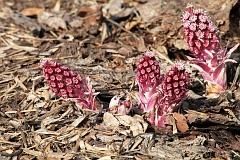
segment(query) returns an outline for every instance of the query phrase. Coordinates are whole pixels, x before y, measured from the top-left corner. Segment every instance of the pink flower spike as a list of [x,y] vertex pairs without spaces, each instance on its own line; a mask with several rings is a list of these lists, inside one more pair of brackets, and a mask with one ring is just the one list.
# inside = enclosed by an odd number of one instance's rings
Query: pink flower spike
[[[220,39],[217,31],[217,27],[213,25],[210,17],[206,15],[203,10],[195,10],[192,5],[188,4],[186,8],[187,11],[183,14],[183,19],[182,17],[184,31],[186,40],[188,44],[193,57],[188,57],[188,58],[192,64],[192,66],[199,70],[202,74],[203,78],[207,83],[206,90],[206,96],[211,97],[218,97],[219,93],[227,89],[226,67],[226,63],[229,62],[236,63],[236,61],[230,58],[231,54],[236,50],[239,44],[235,45],[230,51],[225,50],[221,50],[220,45]],[[193,28],[194,25],[194,30]],[[196,25],[196,30],[195,28]]]
[[[210,17],[206,15],[206,13],[202,10],[195,10],[192,4],[188,4],[186,8],[187,8],[187,11],[183,13],[182,19],[184,26],[184,31],[187,42],[191,47],[190,50],[196,58],[206,60],[210,58],[208,54],[204,51],[205,49],[210,51],[214,53],[218,51],[220,46],[219,43],[220,40],[218,34],[217,28],[213,24]],[[200,53],[194,51],[199,50],[200,50]],[[186,24],[188,24],[189,25],[184,25]]]
[[[180,98],[180,99],[184,98],[181,96],[185,95],[187,88],[189,85],[189,75],[185,70],[184,64],[180,62],[176,62],[171,70],[167,72],[163,80],[162,87],[164,94],[168,99],[169,100],[176,100]],[[168,80],[170,79],[171,81]],[[178,91],[177,93],[175,92]],[[181,94],[184,93],[183,95]]]
[[49,61],[45,58],[40,61],[40,67],[43,68],[43,74],[46,81],[50,86],[50,88],[56,95],[65,98],[63,99],[67,99],[75,101],[79,109],[86,109],[97,110],[96,106],[95,97],[97,95],[92,88],[92,85],[89,78],[84,78],[76,72],[72,70],[68,67],[67,66],[63,66],[59,63],[54,61]]
[[[173,113],[173,112],[177,111],[183,100],[187,97],[186,95],[187,89],[189,85],[189,73],[185,72],[185,67],[183,63],[181,62],[176,62],[173,67],[168,71],[164,77],[160,87],[161,92],[160,92],[156,103],[155,112],[154,125],[157,126],[168,127],[165,125],[165,121],[167,118],[169,113]],[[150,117],[151,119],[152,121],[152,117]]]
[[137,79],[139,87],[140,109],[141,108],[144,112],[148,112],[153,109],[153,106],[152,105],[154,100],[152,99],[151,98],[157,89],[157,86],[161,83],[160,68],[159,64],[157,60],[154,52],[148,50],[142,57],[139,61],[139,63],[137,67]]
[[[165,123],[169,113],[172,113],[177,110],[186,96],[187,88],[189,85],[189,73],[185,72],[185,68],[184,64],[180,62],[176,62],[173,68],[166,73],[166,75],[162,76],[159,74],[160,69],[159,65],[153,52],[147,51],[140,60],[137,69],[137,79],[139,86],[139,108],[148,115],[148,121],[153,125],[157,126],[168,127]],[[154,72],[157,70],[159,72]]]

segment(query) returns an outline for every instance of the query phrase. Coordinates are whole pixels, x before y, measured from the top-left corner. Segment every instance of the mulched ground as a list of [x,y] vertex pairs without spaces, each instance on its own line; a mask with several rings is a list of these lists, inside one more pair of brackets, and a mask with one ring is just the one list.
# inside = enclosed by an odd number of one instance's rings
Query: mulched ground
[[[204,85],[201,75],[186,62],[186,55],[190,54],[184,38],[181,20],[181,15],[189,1],[181,0],[173,0],[169,2],[165,0],[77,0],[71,1],[61,0],[10,0],[8,1],[0,1],[0,159],[105,159],[204,159],[240,159],[240,103],[239,64],[230,64],[228,72],[229,89],[217,99],[209,99],[204,96]],[[174,131],[149,125],[145,119],[145,115],[138,111],[136,97],[138,89],[135,77],[136,68],[139,59],[148,48],[157,53],[161,67],[161,73],[166,73],[171,67],[174,61],[180,60],[185,62],[187,70],[191,76],[191,85],[188,92],[189,97],[184,102],[178,113],[172,114]],[[39,62],[44,57],[55,60],[69,66],[83,75],[91,77],[95,90],[100,93],[97,97],[104,108],[97,111],[78,110],[75,104],[55,96],[49,89],[43,78]],[[196,8],[201,8],[208,11],[214,22],[218,26],[223,46],[228,43],[229,48],[240,42],[240,2],[236,0],[211,0],[207,2],[202,0],[192,2]],[[111,98],[117,94],[125,95],[132,94],[134,108],[130,115],[114,115],[106,112]],[[231,57],[240,63],[239,47]]]

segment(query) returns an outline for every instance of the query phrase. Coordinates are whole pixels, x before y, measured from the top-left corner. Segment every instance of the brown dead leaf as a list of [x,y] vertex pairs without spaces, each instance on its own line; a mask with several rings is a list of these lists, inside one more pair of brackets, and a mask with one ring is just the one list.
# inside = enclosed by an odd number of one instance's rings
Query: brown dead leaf
[[147,48],[144,41],[143,37],[138,38],[131,36],[124,36],[126,37],[121,37],[119,38],[123,44],[124,44],[127,49],[129,48],[130,50],[131,48],[128,47],[130,46],[128,45],[133,46],[140,52],[144,52],[148,49]]
[[44,152],[49,153],[47,152],[52,152],[51,146],[52,145],[48,144],[47,145],[45,148]]
[[174,114],[173,112],[173,116],[177,122],[176,123],[177,127],[180,132],[186,132],[189,128],[185,117],[181,114],[175,112]]
[[128,30],[132,30],[131,29],[140,23],[140,21],[130,21],[132,22],[128,22],[125,24],[125,28]]
[[134,38],[134,40],[129,42],[133,44],[132,45],[136,47],[139,52],[145,52],[147,50],[147,46],[146,48],[145,43],[143,37],[139,37],[141,38]]
[[124,47],[119,48],[118,53],[121,55],[128,57],[131,55],[132,55],[133,52],[131,47],[127,46],[122,46]]
[[42,139],[40,135],[36,134],[34,137],[34,139],[37,143],[41,144],[40,143]]
[[132,131],[133,135],[134,136],[139,135],[137,134],[143,133],[145,132],[147,127],[147,123],[145,122],[141,116],[136,117],[138,118],[134,117],[136,118],[126,115],[120,115],[115,117],[120,121],[118,122],[125,126],[129,126],[131,131]]
[[43,12],[39,14],[38,15],[38,21],[40,24],[44,24],[52,28],[57,29],[61,28],[66,30],[67,28],[66,22],[64,21],[60,15],[55,14],[48,12]]
[[32,155],[38,157],[42,156],[43,153],[39,151],[32,150],[28,148],[23,148],[23,152],[27,154]]
[[101,16],[101,9],[100,11],[101,7],[98,5],[92,5],[90,6],[81,6],[78,11],[78,16],[84,19],[84,21],[83,25],[87,27],[94,25],[96,25],[98,20],[100,20]]
[[26,8],[22,10],[21,11],[20,13],[26,16],[35,16],[43,12],[44,10],[45,12],[45,8],[38,8],[32,7],[30,8]]
[[178,133],[177,129],[176,122],[172,115],[169,115],[166,120],[165,123],[166,124],[173,126],[173,130],[172,128],[173,131],[173,134]]
[[79,140],[79,146],[81,150],[85,150],[85,145],[83,140]]
[[107,27],[107,23],[104,23],[103,21],[102,26],[100,29],[101,29],[101,44],[103,44],[104,40],[110,36],[109,28]]
[[136,114],[136,115],[133,116],[133,118],[139,121],[142,125],[144,132],[147,130],[148,124],[149,123],[146,123],[142,116]]
[[180,50],[183,50],[181,49],[185,50],[189,50],[189,47],[187,43],[184,39],[178,39],[174,41],[173,44],[174,46]]
[[64,159],[65,160],[69,160],[73,158],[73,154],[66,153],[56,152],[52,152],[50,153],[45,153],[44,158],[46,158],[46,160],[59,160]]
[[57,1],[53,9],[52,8],[52,12],[59,12],[60,10],[61,4],[61,0],[57,0]]
[[36,35],[39,35],[41,31],[41,26],[37,23],[36,22],[36,21],[24,15],[19,13],[20,12],[15,12],[9,8],[9,9],[6,10],[7,13],[5,14],[8,14],[7,17],[11,18],[15,24],[22,26],[24,28],[29,30]]
[[123,2],[122,0],[110,0],[107,5],[104,6],[102,10],[103,14],[103,16],[109,18],[114,17],[114,19],[116,19],[123,18],[128,16],[133,12],[134,8],[130,8],[124,7]]
[[203,122],[207,121],[209,119],[209,115],[205,113],[199,112],[192,110],[187,110],[189,111],[185,111],[189,114],[185,114],[185,115],[187,119],[188,123],[193,124],[191,123],[196,123],[200,121]]
[[117,133],[114,133],[114,135],[107,135],[100,133],[101,134],[97,134],[96,137],[102,141],[102,142],[107,143],[115,141],[122,141],[123,139],[123,138],[115,134]]
[[74,18],[76,17],[74,17],[69,21],[66,20],[71,27],[74,28],[80,28],[83,24],[83,20],[78,17]]
[[[230,22],[229,17],[230,19],[230,12],[236,4],[240,2],[237,0],[222,0],[216,1],[212,0],[209,4],[208,2],[209,5],[204,6],[206,5],[201,4],[201,6],[203,6],[207,7],[203,9],[207,10],[213,19],[213,22],[218,25],[220,30],[225,33],[228,31],[229,31]],[[222,25],[220,24],[223,23]]]
[[26,78],[22,80],[24,81],[22,81],[17,77],[14,78],[15,81],[18,85],[20,87],[25,91],[27,90],[26,86],[22,83],[26,80]]
[[120,123],[119,122],[116,117],[114,117],[111,113],[107,112],[105,113],[104,113],[103,117],[103,121],[107,126],[118,127]]
[[71,123],[69,127],[68,125],[68,128],[65,130],[69,131],[76,127],[85,120],[89,118],[89,115],[85,115],[87,116],[80,116]]
[[140,15],[142,19],[142,23],[145,23],[150,24],[155,21],[159,18],[159,15],[161,11],[160,9],[161,9],[162,0],[152,0],[144,4],[138,6],[137,9],[140,14]]

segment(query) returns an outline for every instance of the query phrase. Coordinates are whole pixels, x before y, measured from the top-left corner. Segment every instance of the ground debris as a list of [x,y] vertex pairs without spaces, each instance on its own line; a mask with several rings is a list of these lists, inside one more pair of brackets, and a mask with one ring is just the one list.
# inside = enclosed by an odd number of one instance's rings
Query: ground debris
[[[189,1],[175,0],[169,2],[165,0],[130,0],[66,1],[62,0],[48,1],[38,0],[37,2],[30,0],[7,1],[0,1],[0,159],[97,159],[181,159],[240,159],[240,91],[239,78],[233,83],[231,88],[224,93],[221,100],[205,98],[201,76],[186,62],[186,67],[191,77],[191,86],[187,97],[178,113],[172,114],[169,122],[173,127],[173,131],[165,128],[151,126],[147,123],[145,114],[139,112],[137,100],[138,91],[136,81],[136,67],[143,52],[150,49],[157,53],[161,67],[161,73],[165,73],[172,65],[175,60],[185,61],[189,50],[184,40],[181,21],[181,15]],[[69,66],[85,76],[90,76],[95,90],[100,94],[96,97],[100,100],[101,111],[77,110],[76,104],[58,97],[52,92],[44,81],[39,63],[42,58],[48,58]],[[208,11],[221,34],[222,43],[231,42],[228,47],[240,42],[239,21],[239,3],[235,0],[207,1],[200,0],[192,3],[197,7]],[[111,98],[116,95],[123,95],[123,100],[128,94],[133,97],[133,108],[129,115],[120,115],[108,113],[108,106]],[[235,60],[239,61],[239,50],[233,55]],[[229,74],[238,71],[236,63]]]

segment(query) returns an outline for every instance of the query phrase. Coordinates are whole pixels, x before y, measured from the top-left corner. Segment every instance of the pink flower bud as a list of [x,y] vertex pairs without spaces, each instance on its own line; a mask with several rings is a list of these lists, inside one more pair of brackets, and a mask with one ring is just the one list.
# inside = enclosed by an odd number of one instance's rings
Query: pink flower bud
[[202,74],[203,78],[207,83],[206,90],[206,95],[212,97],[217,97],[221,91],[223,91],[227,88],[226,67],[226,62],[236,62],[236,61],[229,59],[233,51],[236,50],[239,44],[235,45],[229,52],[220,49],[220,40],[218,35],[217,28],[213,24],[210,17],[206,15],[204,11],[200,9],[195,10],[191,4],[188,4],[187,10],[183,15],[182,20],[184,24],[185,37],[194,58],[188,57],[189,60],[193,63],[192,66],[199,70]]
[[137,79],[139,86],[140,110],[141,108],[144,112],[148,112],[153,109],[157,98],[157,97],[153,95],[156,94],[157,90],[157,86],[161,83],[160,68],[158,61],[157,61],[154,53],[150,51],[147,51],[142,57],[139,61],[139,63],[137,67]]
[[205,52],[206,49],[212,53],[214,53],[218,52],[220,46],[219,43],[219,38],[217,28],[212,22],[210,17],[206,15],[206,14],[203,10],[199,9],[195,10],[191,4],[187,4],[187,10],[183,15],[182,20],[184,24],[184,30],[187,43],[189,44],[190,50],[193,54],[193,56],[199,59],[206,60],[210,59],[213,56]]
[[157,103],[156,114],[154,123],[157,127],[158,126],[166,127],[164,122],[167,118],[168,114],[177,111],[182,102],[186,97],[187,88],[190,84],[189,79],[189,73],[185,72],[185,68],[183,63],[179,62],[174,63],[174,67],[169,70],[164,77],[161,86],[162,93],[162,98],[158,99]]
[[163,92],[165,96],[166,96],[168,100],[181,101],[182,98],[184,97],[187,90],[187,88],[189,85],[189,73],[185,72],[185,68],[183,63],[179,62],[178,62],[176,63],[175,63],[173,68],[171,68],[171,70],[167,72],[164,78],[162,85]]
[[40,62],[40,67],[43,68],[43,75],[45,79],[45,80],[50,86],[50,88],[57,96],[62,97],[65,99],[70,99],[76,101],[76,103],[79,108],[90,109],[94,110],[97,109],[94,105],[95,97],[96,93],[93,93],[92,86],[92,85],[89,78],[86,79],[84,78],[76,72],[72,70],[68,67],[67,66],[63,66],[59,63],[54,61],[49,61],[46,59],[42,59]]
[[165,122],[167,118],[169,113],[172,113],[177,110],[186,96],[187,88],[189,85],[189,74],[185,72],[185,68],[183,63],[179,62],[175,63],[174,67],[163,76],[160,75],[160,67],[158,61],[157,61],[154,53],[150,51],[147,51],[140,60],[137,69],[137,79],[139,86],[139,106],[142,111],[148,113],[149,117],[148,118],[149,123],[154,124],[152,125],[166,127]]
[[149,89],[149,87],[151,87],[155,86],[159,84],[160,76],[160,69],[158,61],[157,61],[154,53],[150,51],[147,51],[142,58],[141,58],[137,67],[137,79],[139,83],[144,89],[145,90]]

